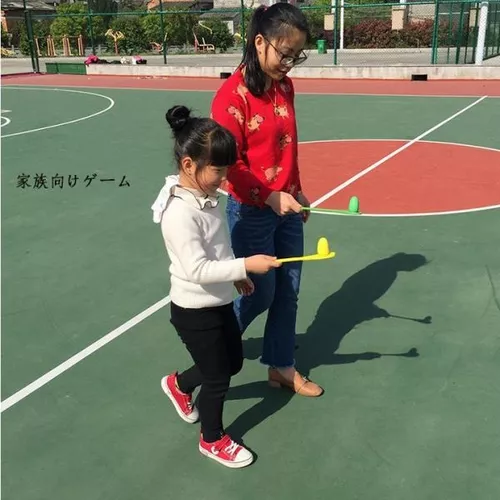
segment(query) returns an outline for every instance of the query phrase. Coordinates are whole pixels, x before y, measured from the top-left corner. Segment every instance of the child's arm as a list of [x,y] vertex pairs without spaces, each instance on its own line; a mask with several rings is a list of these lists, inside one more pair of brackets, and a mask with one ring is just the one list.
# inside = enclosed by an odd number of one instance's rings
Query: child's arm
[[204,246],[205,238],[198,223],[189,212],[184,210],[174,210],[170,213],[164,215],[162,222],[162,229],[165,242],[171,249],[176,256],[188,280],[194,283],[202,285],[207,284],[239,281],[246,278],[247,274],[244,258],[219,261],[209,259]]

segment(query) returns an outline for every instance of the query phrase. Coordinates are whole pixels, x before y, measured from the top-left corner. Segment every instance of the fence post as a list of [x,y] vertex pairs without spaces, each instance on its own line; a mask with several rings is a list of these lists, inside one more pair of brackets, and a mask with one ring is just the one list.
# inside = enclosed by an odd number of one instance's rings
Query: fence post
[[484,54],[485,42],[485,38],[487,26],[487,22],[489,2],[487,1],[482,1],[480,6],[478,35],[476,48],[475,55],[475,65],[482,65]]
[[[494,5],[495,9],[495,15],[494,19],[495,21],[495,25],[498,26],[499,30],[498,37],[498,43],[495,54],[498,55],[500,55],[500,18],[497,23],[497,14],[500,14],[500,4],[498,3]],[[493,48],[494,50],[495,52],[495,48]]]
[[241,22],[241,33],[242,39],[243,51],[244,53],[246,45],[245,42],[245,29],[246,31],[245,22],[245,9],[244,0],[240,0]]
[[31,60],[33,72],[40,73],[38,54],[35,48],[32,20],[31,10],[27,9],[26,0],[23,0],[24,14],[26,30],[27,34]]
[[438,54],[439,36],[438,38],[439,30],[438,32],[439,24],[439,12],[440,0],[436,0],[434,22],[432,40],[432,47],[431,64],[437,64]]
[[92,14],[93,16],[92,10],[90,6],[90,1],[87,1],[87,6],[88,24],[89,22],[88,28],[91,41],[92,52],[94,56],[95,55],[96,55],[95,45],[92,20]]
[[[462,46],[463,41],[464,23],[464,17],[466,4],[463,1],[461,4],[459,20],[459,28],[458,35],[456,41],[456,51],[455,64],[459,65],[460,57],[460,53]],[[467,25],[468,30],[468,16],[466,19]]]
[[345,0],[340,0],[340,41],[339,46],[340,50],[344,50],[344,16],[345,18],[344,8]]
[[334,58],[334,65],[337,65],[337,48],[338,50],[337,36],[339,32],[339,23],[338,19],[339,9],[339,0],[335,0],[334,3],[334,31],[333,36],[334,36],[333,40]]
[[164,15],[163,9],[163,5],[162,0],[159,0],[160,14],[161,31],[162,43],[162,48],[163,58],[164,64],[167,64],[167,44],[165,31],[163,14]]

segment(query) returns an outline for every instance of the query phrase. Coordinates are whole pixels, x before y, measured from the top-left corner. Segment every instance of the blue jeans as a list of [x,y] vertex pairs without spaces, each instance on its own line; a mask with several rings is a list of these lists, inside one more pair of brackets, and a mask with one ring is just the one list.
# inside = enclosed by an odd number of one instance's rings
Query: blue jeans
[[[294,355],[295,345],[297,306],[301,275],[302,262],[284,264],[264,275],[250,275],[256,289],[252,295],[238,297],[233,304],[242,334],[258,315],[268,310],[267,320],[265,325],[261,363],[278,368],[292,367],[295,363]],[[303,255],[304,249],[303,234],[303,220],[301,214],[279,216],[269,207],[261,208],[240,203],[229,195],[226,211],[231,237],[233,251],[236,257],[248,257],[255,254],[266,254],[283,258]]]

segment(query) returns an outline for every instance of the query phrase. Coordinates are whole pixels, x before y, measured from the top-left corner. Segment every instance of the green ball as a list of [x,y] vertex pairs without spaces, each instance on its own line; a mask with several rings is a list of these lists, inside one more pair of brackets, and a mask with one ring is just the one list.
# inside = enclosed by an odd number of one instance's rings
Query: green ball
[[356,196],[352,196],[350,200],[348,210],[353,213],[358,213],[359,211],[359,201],[357,197]]

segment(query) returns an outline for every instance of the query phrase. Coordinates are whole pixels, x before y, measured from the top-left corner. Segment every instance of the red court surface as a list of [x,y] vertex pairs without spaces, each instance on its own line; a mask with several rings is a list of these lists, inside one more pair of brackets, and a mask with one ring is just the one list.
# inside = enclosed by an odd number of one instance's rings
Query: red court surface
[[[409,141],[400,140],[353,140],[300,143],[299,156],[304,187],[311,200],[318,199],[327,193],[327,185],[332,189],[350,180],[354,182],[322,202],[321,208],[347,208],[350,197],[357,196],[360,201],[360,212],[368,214],[392,215],[401,214],[410,215],[472,211],[500,206],[500,150],[483,148],[475,146],[448,143],[418,142],[385,161],[382,160]],[[376,163],[380,165],[357,179],[352,178]]]
[[[460,96],[480,96],[487,95],[491,97],[500,96],[500,80],[437,80],[419,81],[401,80],[307,79],[293,78],[295,89],[298,93],[395,95],[418,95],[459,97]],[[217,90],[224,80],[217,78],[186,77],[116,76],[102,76],[47,74],[37,75],[31,74],[2,76],[2,84],[7,85],[43,85],[54,86],[87,87],[128,88],[159,90],[204,91]]]

